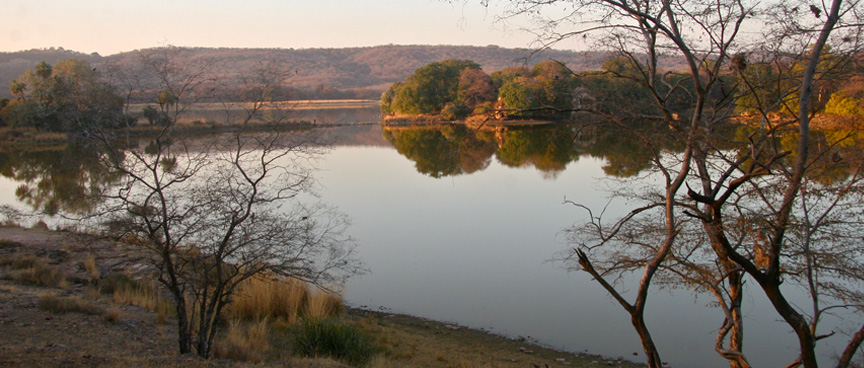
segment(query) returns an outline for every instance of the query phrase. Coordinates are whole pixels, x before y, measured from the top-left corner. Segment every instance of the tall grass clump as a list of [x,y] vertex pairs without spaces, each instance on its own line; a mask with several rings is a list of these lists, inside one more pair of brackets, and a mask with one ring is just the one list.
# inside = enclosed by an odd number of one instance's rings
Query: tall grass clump
[[9,266],[14,270],[12,273],[14,279],[18,282],[22,284],[46,287],[51,287],[64,288],[68,287],[68,283],[64,274],[58,271],[56,267],[45,264],[42,259],[32,256],[23,256],[7,261]]
[[293,323],[303,318],[314,317],[329,317],[338,315],[343,312],[344,308],[341,297],[316,290],[312,291],[308,283],[293,278],[271,277],[261,275],[244,280],[237,288],[232,303],[225,312],[224,318],[230,321],[237,320],[256,321],[264,319],[281,320]]
[[168,316],[172,316],[175,312],[170,300],[160,296],[159,284],[155,281],[143,279],[141,280],[133,280],[128,275],[121,273],[111,273],[99,280],[99,285],[101,293],[111,295],[113,303],[117,305],[134,305],[146,308],[157,312],[157,322],[164,323]]
[[90,281],[93,282],[100,279],[101,273],[99,269],[95,259],[91,253],[87,258],[82,264],[82,268],[86,271]]
[[260,320],[265,318],[284,319],[290,322],[296,321],[305,311],[305,307],[308,302],[309,292],[307,285],[301,281],[294,279],[278,279],[260,275],[245,280],[238,286],[232,303],[227,310],[226,316],[227,320]]
[[334,319],[324,319],[313,318],[302,321],[296,328],[294,344],[294,354],[310,357],[329,357],[353,366],[366,366],[374,356],[375,350],[372,340],[359,327],[342,323]]
[[231,321],[225,333],[220,336],[221,337],[215,341],[213,354],[218,358],[255,363],[261,363],[264,359],[264,353],[269,350],[268,333],[268,321],[266,318],[254,323],[244,324],[240,321]]
[[76,297],[61,297],[53,295],[46,295],[40,298],[39,307],[44,310],[57,314],[68,313],[81,313],[95,315],[100,315],[104,313],[104,310],[93,304]]

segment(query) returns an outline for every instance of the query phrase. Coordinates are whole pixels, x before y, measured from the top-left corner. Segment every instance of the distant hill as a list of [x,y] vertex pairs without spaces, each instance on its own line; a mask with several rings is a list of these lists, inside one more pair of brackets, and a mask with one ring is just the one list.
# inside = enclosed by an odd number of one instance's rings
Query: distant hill
[[17,52],[7,53],[0,52],[0,97],[12,97],[8,87],[12,79],[17,78],[25,71],[32,68],[42,60],[53,65],[60,61],[72,58],[88,60],[92,63],[97,62],[102,59],[98,54],[86,54],[68,50],[51,48],[52,49],[33,50]]
[[[546,59],[553,59],[563,62],[574,71],[597,70],[609,53],[548,50],[535,54],[529,49],[512,49],[493,46],[480,47],[466,46],[406,46],[389,45],[372,47],[327,49],[255,49],[225,48],[187,48],[195,58],[209,59],[215,67],[210,71],[216,75],[229,75],[239,70],[250,70],[260,61],[279,60],[297,72],[291,81],[293,87],[299,90],[304,98],[376,98],[394,82],[403,80],[418,68],[432,62],[448,59],[469,59],[478,63],[489,73],[509,67],[520,65],[531,65]],[[33,50],[10,53],[0,53],[0,97],[11,97],[7,87],[10,81],[43,60],[52,64],[70,58],[87,59],[95,68],[104,63],[123,64],[134,60],[135,52],[127,52],[103,57],[97,54],[86,54],[54,48],[46,50]],[[674,63],[665,63],[670,68],[678,68]]]

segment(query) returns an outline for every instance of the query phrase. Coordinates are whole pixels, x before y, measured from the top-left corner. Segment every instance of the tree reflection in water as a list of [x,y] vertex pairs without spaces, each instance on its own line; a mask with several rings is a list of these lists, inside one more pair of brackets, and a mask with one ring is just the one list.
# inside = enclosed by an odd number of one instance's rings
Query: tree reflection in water
[[487,168],[493,156],[503,165],[510,167],[535,167],[546,178],[554,179],[569,163],[577,160],[582,153],[606,159],[604,170],[610,176],[629,177],[651,168],[650,148],[638,145],[639,138],[627,135],[633,131],[622,131],[613,126],[598,124],[589,125],[563,122],[538,125],[487,125],[477,128],[459,124],[451,124],[403,126],[383,126],[383,135],[396,149],[399,153],[415,162],[418,172],[437,178],[472,173]]
[[67,144],[67,145],[48,147],[8,147],[0,150],[0,172],[3,176],[19,183],[15,191],[18,200],[45,214],[52,215],[63,213],[82,215],[86,214],[94,207],[93,199],[97,194],[117,182],[117,178],[100,164],[101,153],[91,147],[81,144]]

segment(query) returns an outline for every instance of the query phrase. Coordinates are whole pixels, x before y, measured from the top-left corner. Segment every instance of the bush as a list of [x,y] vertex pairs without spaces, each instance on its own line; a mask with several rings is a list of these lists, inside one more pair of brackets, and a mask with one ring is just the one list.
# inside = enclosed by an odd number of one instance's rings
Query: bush
[[327,356],[354,366],[364,366],[372,359],[375,350],[370,338],[358,327],[341,323],[332,319],[309,319],[304,321],[299,325],[295,335],[294,352],[299,355],[311,357],[318,357]]

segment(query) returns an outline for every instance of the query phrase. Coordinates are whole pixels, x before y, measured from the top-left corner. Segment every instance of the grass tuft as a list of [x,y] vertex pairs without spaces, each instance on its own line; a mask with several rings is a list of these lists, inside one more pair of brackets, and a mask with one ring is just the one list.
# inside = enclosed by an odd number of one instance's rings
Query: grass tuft
[[41,263],[41,260],[37,257],[30,255],[23,256],[19,256],[12,258],[4,258],[1,262],[0,260],[0,265],[7,266],[11,267],[13,270],[17,270],[29,268]]
[[57,314],[68,313],[81,313],[95,315],[100,315],[104,313],[102,309],[93,304],[76,297],[60,297],[48,294],[40,298],[39,307],[44,310]]
[[120,273],[110,273],[101,279],[99,285],[102,294],[110,294],[112,297],[112,303],[119,305],[134,305],[146,308],[156,312],[156,322],[159,324],[164,324],[168,317],[174,316],[175,310],[173,305],[170,300],[160,297],[160,291],[158,283],[154,281],[145,279],[139,280],[133,280],[128,275]]
[[255,321],[265,319],[277,320],[281,319],[292,323],[303,318],[314,317],[329,317],[336,316],[344,312],[344,307],[340,296],[318,291],[311,291],[308,284],[300,280],[289,278],[274,278],[261,275],[247,279],[237,287],[233,302],[226,311],[224,318],[228,320],[238,320]]
[[96,263],[94,256],[91,253],[82,264],[83,269],[87,272],[91,282],[95,281],[100,279],[101,273]]
[[103,320],[107,322],[112,324],[116,324],[122,320],[124,315],[121,309],[115,308],[110,308],[103,314]]
[[268,336],[269,327],[267,318],[254,323],[244,324],[240,321],[234,321],[230,322],[226,333],[216,340],[213,353],[217,358],[256,363],[259,363],[264,360],[264,354],[269,349]]
[[58,271],[56,267],[44,264],[42,260],[33,256],[25,256],[23,257],[17,257],[7,264],[16,272],[12,273],[14,279],[20,284],[48,287],[64,288],[68,287],[68,283],[64,274]]
[[330,357],[354,366],[366,366],[375,355],[375,349],[371,339],[359,328],[352,325],[341,323],[333,319],[321,319],[314,318],[305,320],[299,324],[295,333],[294,352],[299,355],[310,357]]

